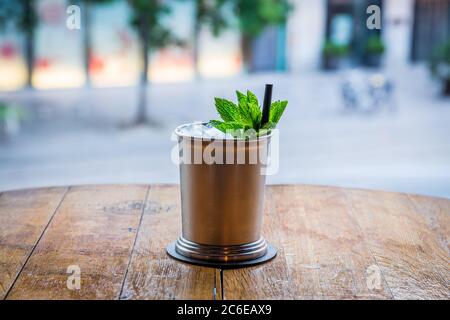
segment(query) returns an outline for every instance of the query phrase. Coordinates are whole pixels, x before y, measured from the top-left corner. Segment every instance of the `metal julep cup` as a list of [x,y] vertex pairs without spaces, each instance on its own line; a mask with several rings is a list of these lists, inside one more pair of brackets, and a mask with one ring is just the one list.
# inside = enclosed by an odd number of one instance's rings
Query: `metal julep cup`
[[179,126],[175,131],[178,141],[180,160],[181,207],[182,219],[182,234],[175,243],[175,251],[180,255],[194,260],[224,263],[237,263],[257,259],[265,255],[268,249],[268,244],[261,234],[265,185],[264,167],[267,162],[268,152],[271,136],[268,135],[249,140],[235,139],[219,139],[191,136],[183,133],[183,127],[191,124]]

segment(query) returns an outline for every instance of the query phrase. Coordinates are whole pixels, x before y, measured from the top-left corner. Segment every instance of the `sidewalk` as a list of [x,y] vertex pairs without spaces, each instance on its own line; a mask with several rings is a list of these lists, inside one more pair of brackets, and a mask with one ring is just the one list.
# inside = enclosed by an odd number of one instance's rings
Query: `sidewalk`
[[27,106],[31,118],[19,134],[0,143],[0,190],[57,185],[112,183],[178,183],[178,169],[170,160],[170,153],[175,144],[171,139],[171,132],[179,123],[216,118],[213,102],[215,95],[234,99],[234,90],[252,89],[260,98],[267,79],[274,84],[274,99],[289,99],[289,106],[280,124],[281,136],[281,150],[280,171],[277,175],[268,177],[268,183],[288,183],[319,184],[398,191],[450,197],[450,101],[438,97],[425,69],[414,67],[394,74],[396,111],[392,112],[385,110],[375,114],[349,114],[343,112],[339,89],[342,75],[331,73],[279,74],[263,74],[235,79],[209,80],[189,83],[167,84],[154,84],[149,87],[149,110],[151,117],[159,123],[158,127],[123,128],[122,124],[130,120],[135,112],[136,88],[83,89],[52,91],[1,93],[0,99]]

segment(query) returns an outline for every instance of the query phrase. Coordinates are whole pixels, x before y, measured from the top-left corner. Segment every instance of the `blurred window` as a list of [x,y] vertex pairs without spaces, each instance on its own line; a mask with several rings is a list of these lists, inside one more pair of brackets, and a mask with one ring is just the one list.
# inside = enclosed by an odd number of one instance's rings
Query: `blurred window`
[[450,39],[450,1],[446,0],[416,0],[415,4],[414,13],[413,41],[412,58],[415,61],[428,59],[434,48],[438,45],[446,40]]

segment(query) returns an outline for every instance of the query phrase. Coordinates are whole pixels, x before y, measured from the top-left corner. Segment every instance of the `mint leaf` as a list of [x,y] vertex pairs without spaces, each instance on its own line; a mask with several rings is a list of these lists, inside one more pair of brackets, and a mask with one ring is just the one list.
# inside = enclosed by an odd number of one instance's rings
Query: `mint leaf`
[[207,123],[210,125],[222,131],[223,131],[222,127],[224,123],[224,122],[217,120],[211,120]]
[[247,98],[248,102],[257,106],[259,106],[259,104],[257,98],[254,93],[250,92],[252,91],[247,90]]
[[271,122],[267,122],[269,123],[264,124],[261,129],[265,129],[267,130],[274,129],[276,127],[276,123]]
[[258,132],[258,136],[262,136],[268,134],[270,134],[270,131],[276,127],[276,123],[270,122],[268,122],[261,127]]
[[246,105],[247,101],[247,96],[239,91],[236,91],[236,93],[238,100],[238,104],[239,106],[243,106]]
[[288,101],[277,101],[273,103],[272,104],[270,110],[269,123],[271,122],[275,124],[276,125],[280,119],[288,103]]
[[251,91],[247,91],[247,104],[250,111],[250,113],[252,120],[253,126],[257,131],[260,127],[261,123],[262,114],[257,98]]
[[210,119],[209,124],[221,131],[225,133],[227,133],[227,131],[232,131],[245,128],[241,123],[235,122],[224,122],[216,120],[211,120]]
[[223,120],[227,122],[235,122],[233,121],[239,122],[240,120],[240,116],[239,111],[236,105],[232,102],[228,100],[219,98],[215,98],[215,104],[217,111]]
[[250,110],[249,109],[247,101],[247,96],[242,93],[238,91],[236,91],[237,96],[238,100],[238,110],[240,117],[240,122],[246,126],[249,127],[253,127],[253,122]]

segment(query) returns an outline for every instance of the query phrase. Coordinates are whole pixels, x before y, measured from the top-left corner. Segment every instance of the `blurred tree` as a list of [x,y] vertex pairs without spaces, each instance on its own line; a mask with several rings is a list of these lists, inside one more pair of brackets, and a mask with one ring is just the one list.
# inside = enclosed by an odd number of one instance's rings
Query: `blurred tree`
[[196,8],[195,18],[193,46],[194,50],[194,62],[197,74],[198,76],[199,35],[202,25],[208,25],[212,31],[213,35],[217,36],[226,28],[232,25],[227,21],[225,10],[229,4],[236,15],[238,21],[238,25],[241,35],[241,47],[243,55],[244,63],[247,69],[251,69],[252,53],[252,44],[254,39],[269,25],[278,25],[286,22],[287,17],[291,7],[288,0],[194,0]]
[[224,13],[224,6],[227,2],[227,0],[193,0],[195,6],[195,10],[193,44],[193,54],[196,77],[199,77],[199,38],[202,26],[205,25],[209,27],[212,32],[214,36],[219,36],[222,30],[229,26],[228,25]]
[[171,44],[180,44],[180,41],[176,39],[169,29],[163,25],[163,18],[170,14],[170,9],[166,1],[160,0],[127,0],[132,10],[130,23],[137,33],[141,48],[141,54],[142,64],[140,80],[140,88],[137,115],[136,114],[135,124],[139,124],[148,123],[147,112],[147,89],[148,81],[149,53],[153,50],[165,47]]
[[232,3],[234,11],[238,20],[239,27],[241,35],[241,46],[243,55],[244,63],[249,70],[251,70],[252,52],[252,44],[254,39],[269,25],[278,25],[286,22],[291,6],[288,0],[226,0]]
[[0,0],[0,28],[3,29],[9,25],[13,25],[24,34],[25,48],[25,57],[27,69],[27,75],[26,84],[28,88],[32,88],[32,80],[34,60],[35,55],[34,46],[35,29],[38,23],[36,8],[36,0],[18,0],[14,1],[8,0]]
[[78,0],[77,3],[81,4],[82,12],[82,18],[83,40],[84,43],[83,48],[84,52],[83,53],[83,59],[85,72],[86,82],[87,85],[90,85],[91,81],[90,74],[89,69],[90,71],[90,65],[92,53],[91,31],[91,13],[93,5],[102,4],[108,4],[113,2],[117,0]]

